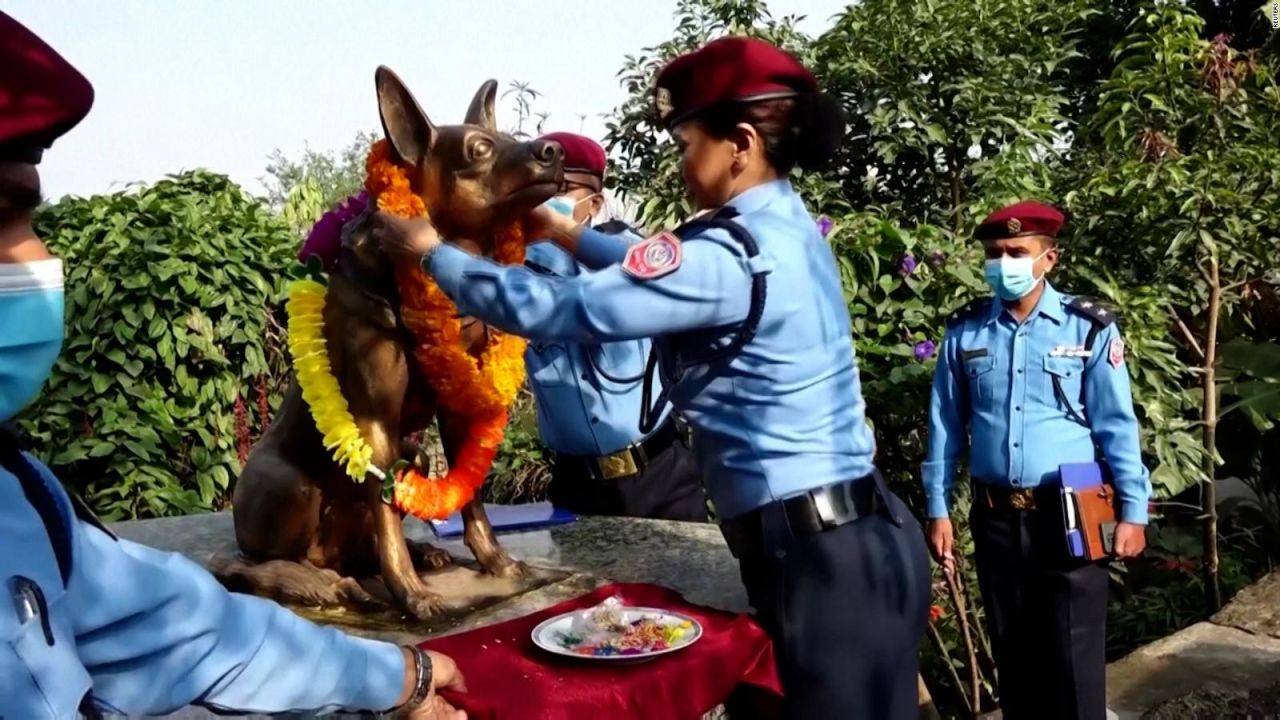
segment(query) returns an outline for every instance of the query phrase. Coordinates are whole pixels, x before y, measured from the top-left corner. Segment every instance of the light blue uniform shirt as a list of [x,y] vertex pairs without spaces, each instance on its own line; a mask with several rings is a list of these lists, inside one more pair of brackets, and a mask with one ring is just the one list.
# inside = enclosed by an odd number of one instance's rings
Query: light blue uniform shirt
[[[1106,325],[1095,338],[1089,358],[1078,356],[1095,321],[1068,306],[1074,298],[1057,292],[1048,282],[1036,308],[1021,325],[995,300],[955,320],[947,329],[935,373],[930,404],[929,447],[922,473],[929,517],[947,518],[955,472],[967,446],[972,477],[986,484],[1023,489],[1058,483],[1059,465],[1094,461],[1096,441],[1113,473],[1123,521],[1146,524],[1151,490],[1148,472],[1141,460],[1138,425],[1133,409],[1129,373],[1123,360],[1122,341],[1114,323]],[[1054,391],[1053,377],[1058,377],[1065,395],[1089,427],[1074,422]],[[1079,407],[1083,382],[1084,406]]]
[[768,272],[768,296],[756,336],[725,365],[692,367],[673,390],[672,404],[694,427],[694,448],[718,514],[727,519],[814,488],[866,476],[873,471],[873,445],[851,344],[851,329],[834,256],[790,182],[781,179],[752,188],[727,203],[741,214],[734,220],[752,232],[761,254],[752,260],[724,230],[710,228],[683,241],[683,261],[676,270],[658,279],[639,280],[624,272],[619,264],[628,249],[625,240],[585,229],[577,255],[586,266],[603,268],[564,279],[536,274],[526,268],[504,267],[451,246],[436,248],[426,266],[462,313],[539,342],[616,342],[712,328],[717,336],[745,320],[750,306],[751,276],[756,269]]
[[[184,557],[113,538],[74,517],[69,498],[45,467],[32,459],[57,501],[66,525],[71,528],[71,574],[65,586],[42,518],[26,499],[19,479],[0,467],[0,718],[19,720],[75,717],[78,705],[89,689],[104,712],[135,715],[168,713],[193,703],[213,708],[269,713],[295,711],[386,710],[397,701],[405,677],[402,650],[391,644],[361,639],[312,624],[268,600],[227,592],[210,574]],[[31,616],[14,597],[15,583],[35,582],[47,605]],[[46,620],[54,640],[46,639]]]
[[[644,439],[638,424],[642,393],[642,379],[650,348],[649,338],[615,342],[587,343],[556,341],[530,342],[525,354],[526,367],[536,402],[540,437],[543,445],[559,453],[597,457],[613,454]],[[589,270],[553,242],[542,242],[528,246],[525,264],[536,272],[563,278],[575,277]],[[620,236],[630,243],[640,240],[638,235],[627,233]]]

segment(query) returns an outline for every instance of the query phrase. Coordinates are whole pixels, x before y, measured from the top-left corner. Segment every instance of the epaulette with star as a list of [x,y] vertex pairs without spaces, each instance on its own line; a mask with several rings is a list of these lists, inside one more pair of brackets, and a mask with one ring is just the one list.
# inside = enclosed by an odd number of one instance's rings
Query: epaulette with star
[[947,319],[946,324],[949,326],[953,326],[989,311],[992,298],[979,298],[971,301],[952,313]]
[[1105,327],[1116,322],[1117,318],[1114,310],[1106,304],[1096,299],[1082,296],[1073,298],[1066,306],[1079,314],[1087,317],[1097,324]]

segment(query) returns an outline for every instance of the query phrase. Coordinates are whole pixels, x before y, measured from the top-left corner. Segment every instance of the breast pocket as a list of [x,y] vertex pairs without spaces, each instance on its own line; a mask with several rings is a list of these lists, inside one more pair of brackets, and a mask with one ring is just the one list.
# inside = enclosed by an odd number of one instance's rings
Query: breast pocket
[[533,383],[543,387],[558,387],[575,384],[577,381],[567,347],[557,343],[550,344],[530,344],[526,359],[527,372]]
[[81,700],[91,687],[91,679],[78,658],[70,618],[65,616],[63,588],[59,585],[42,586],[27,576],[17,575],[5,579],[0,591],[0,718],[52,718],[75,717]]
[[1081,411],[1080,403],[1083,374],[1083,363],[1079,358],[1047,356],[1044,359],[1044,373],[1041,399],[1047,405],[1067,412],[1068,406],[1063,404],[1063,398],[1059,398],[1055,385],[1060,385],[1065,398],[1077,412]]
[[647,346],[643,341],[606,343],[586,350],[597,374],[614,385],[632,385],[642,380],[647,360]]
[[992,356],[973,357],[964,361],[964,371],[968,384],[971,397],[976,400],[990,400],[994,394],[993,382],[995,365]]

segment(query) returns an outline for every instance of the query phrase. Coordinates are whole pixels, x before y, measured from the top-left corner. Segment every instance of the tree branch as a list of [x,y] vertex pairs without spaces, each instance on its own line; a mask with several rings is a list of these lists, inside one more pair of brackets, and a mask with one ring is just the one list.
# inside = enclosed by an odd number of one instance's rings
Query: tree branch
[[1169,308],[1169,312],[1186,339],[1190,345],[1195,351],[1199,357],[1203,358],[1205,354],[1204,351],[1185,323],[1173,308]]
[[1222,288],[1221,292],[1226,293],[1231,292],[1239,288],[1249,284],[1255,280],[1253,278],[1249,278]]
[[975,702],[969,699],[964,686],[954,665],[951,661],[951,656],[934,622],[930,622],[927,626],[929,636],[932,643],[946,666],[955,687],[966,707],[970,717],[976,716],[977,712]]
[[964,599],[958,585],[957,572],[944,573],[945,582],[950,597],[957,614],[967,652],[970,670],[971,695],[974,699],[976,713],[981,694],[980,670],[975,646]]

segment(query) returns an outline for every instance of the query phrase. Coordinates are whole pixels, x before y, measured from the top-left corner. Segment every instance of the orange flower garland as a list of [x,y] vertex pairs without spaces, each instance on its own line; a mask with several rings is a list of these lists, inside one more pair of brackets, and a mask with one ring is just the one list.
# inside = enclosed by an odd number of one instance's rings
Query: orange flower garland
[[[471,500],[488,475],[508,422],[507,412],[524,380],[524,339],[491,330],[479,362],[461,346],[461,325],[455,305],[432,279],[418,266],[397,267],[397,284],[401,298],[403,320],[416,341],[413,352],[418,368],[434,389],[439,403],[446,409],[469,419],[466,439],[444,478],[425,476],[413,467],[397,474],[393,496],[396,506],[422,519],[444,519]],[[375,143],[366,161],[366,188],[382,212],[409,218],[427,215],[422,199],[413,191],[405,169],[394,162],[386,139]],[[499,233],[495,257],[502,264],[521,264],[524,259],[524,237],[518,224]]]

